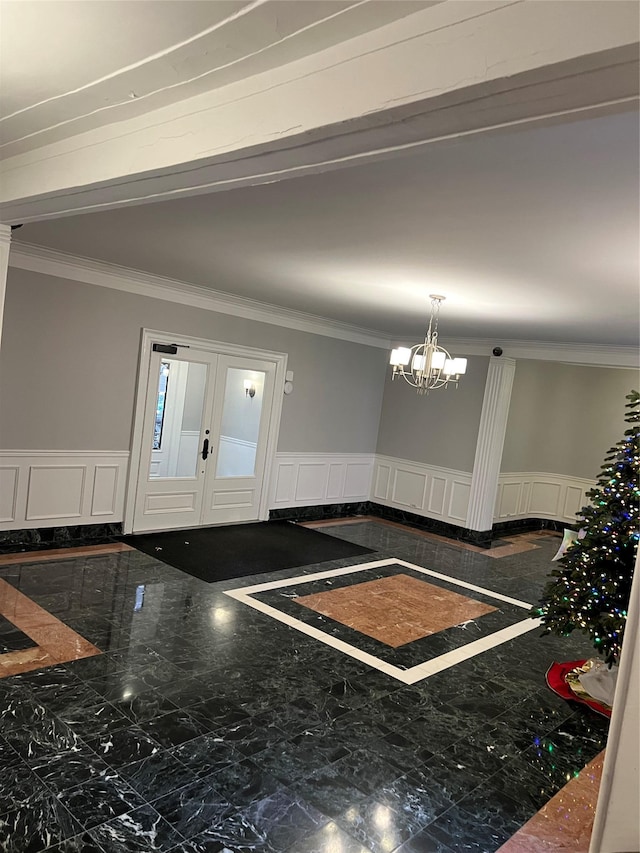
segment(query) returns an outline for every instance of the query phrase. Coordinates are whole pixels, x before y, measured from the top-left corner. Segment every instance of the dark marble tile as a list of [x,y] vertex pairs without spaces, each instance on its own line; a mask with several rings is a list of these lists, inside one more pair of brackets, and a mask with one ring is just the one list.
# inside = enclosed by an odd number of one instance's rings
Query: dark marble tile
[[373,796],[378,802],[390,808],[398,815],[405,815],[415,827],[425,826],[431,822],[438,816],[450,808],[454,801],[441,790],[439,779],[425,767],[416,769],[377,790]]
[[130,686],[119,687],[106,691],[105,697],[115,708],[128,717],[135,723],[145,722],[170,712],[178,710],[178,706],[155,690],[150,690],[144,682],[139,682],[142,691],[138,692]]
[[195,738],[208,732],[208,727],[192,717],[186,711],[177,710],[140,724],[140,728],[164,747],[168,749]]
[[108,702],[102,702],[96,705],[72,707],[58,713],[57,717],[80,737],[86,740],[104,733],[116,728],[122,728],[130,724],[131,720]]
[[188,713],[195,718],[203,720],[206,726],[213,729],[221,728],[239,723],[247,719],[248,713],[237,705],[225,698],[216,696],[196,703],[190,704],[188,708]]
[[17,763],[11,759],[10,763],[1,766],[0,801],[0,814],[4,814],[19,808],[29,807],[34,802],[44,797],[49,792],[35,773],[19,758]]
[[[476,853],[495,853],[512,835],[514,831],[505,831],[501,826],[493,827],[483,823],[480,818],[467,812],[458,806],[454,806],[443,815],[430,824],[423,831],[426,836],[447,845],[454,851],[462,853],[468,851]],[[418,835],[412,839],[413,845],[417,843]]]
[[151,806],[146,805],[135,810],[121,815],[97,827],[90,832],[90,836],[101,848],[110,853],[127,853],[153,851],[168,851],[175,848],[183,840],[181,835],[172,828]]
[[0,724],[3,734],[27,725],[32,725],[35,721],[53,720],[53,714],[47,710],[45,706],[35,700],[28,688],[19,688],[3,695],[0,707]]
[[371,796],[358,805],[349,807],[336,819],[336,823],[352,837],[368,848],[374,853],[385,853],[396,848],[403,842],[409,839],[422,826],[415,822],[410,815],[394,812],[392,808]]
[[366,847],[345,832],[335,823],[331,821],[317,831],[303,839],[296,842],[295,853],[335,853],[371,853],[371,849]]
[[330,731],[310,730],[298,735],[283,743],[278,743],[262,751],[255,759],[258,764],[286,785],[292,780],[307,776],[348,755],[349,751],[344,745],[336,743]]
[[144,804],[144,800],[120,777],[115,776],[107,779],[92,779],[75,788],[65,791],[58,795],[60,802],[67,808],[83,829],[89,829]]
[[419,832],[412,838],[397,849],[394,853],[457,853],[459,848],[450,846],[446,844],[440,839],[433,836],[427,827]]
[[280,790],[282,786],[274,776],[262,770],[250,759],[244,759],[238,763],[231,764],[223,768],[219,768],[207,778],[211,784],[226,800],[239,807],[245,806],[257,800],[263,799]]
[[70,727],[54,717],[50,719],[37,719],[29,726],[11,730],[6,733],[6,740],[13,749],[26,761],[31,764],[35,760],[56,755],[77,752],[82,746],[80,739]]
[[509,837],[513,834],[537,812],[526,802],[520,802],[508,794],[494,789],[492,785],[486,784],[481,786],[464,798],[457,804],[459,808],[471,815],[479,824],[490,828]]
[[188,839],[205,831],[210,832],[220,831],[226,826],[228,821],[237,810],[214,789],[208,779],[201,779],[153,802],[153,806],[164,819],[183,836]]
[[310,803],[323,813],[329,817],[335,819],[349,807],[358,805],[367,798],[367,794],[358,787],[354,778],[354,774],[349,767],[344,767],[341,760],[327,766],[304,779],[294,781],[290,786],[291,790],[304,801]]
[[69,839],[54,847],[47,848],[47,853],[109,853],[92,838],[87,831],[81,834]]
[[197,776],[168,752],[162,751],[140,761],[121,767],[119,773],[128,783],[135,790],[146,800],[150,802],[177,789],[195,781]]
[[154,739],[137,727],[133,726],[128,728],[112,730],[87,740],[88,746],[97,754],[102,757],[107,764],[116,769],[128,764],[144,759],[156,754],[161,750],[161,746]]
[[267,841],[264,833],[260,833],[242,814],[232,814],[220,823],[213,824],[208,829],[180,845],[175,850],[181,853],[279,853]]
[[226,742],[231,744],[245,756],[251,756],[276,743],[285,741],[287,736],[280,728],[267,722],[261,725],[255,717],[243,720],[238,723],[216,729],[216,735]]
[[259,833],[264,835],[274,851],[288,851],[329,821],[327,817],[311,805],[285,791],[281,790],[264,799],[258,800],[241,812],[244,817]]
[[30,761],[29,765],[43,782],[52,790],[57,793],[64,791],[93,779],[107,780],[116,776],[115,772],[105,762],[86,746],[82,745],[74,752],[53,752]]
[[8,621],[7,619],[0,615],[0,655],[10,652],[31,648],[37,645],[30,637],[16,627],[13,623]]
[[230,765],[238,763],[243,759],[243,755],[236,750],[232,745],[224,741],[213,733],[200,736],[170,749],[169,752],[184,765],[190,769],[197,777],[202,778],[209,776],[215,771],[222,770]]
[[88,684],[75,679],[65,684],[55,683],[34,688],[39,701],[49,710],[64,720],[82,709],[93,707],[101,703],[101,697]]
[[30,803],[23,808],[11,811],[0,818],[0,850],[10,853],[36,853],[81,833],[81,827],[55,795],[48,795]]
[[[0,680],[0,714],[3,718],[0,763],[10,770],[19,767],[22,781],[35,769],[60,796],[59,808],[69,795],[80,816],[100,821],[84,833],[76,823],[65,842],[54,832],[50,844],[67,853],[154,848],[153,820],[142,800],[122,779],[119,770],[127,770],[146,799],[172,788],[153,802],[178,839],[171,849],[200,853],[325,853],[332,845],[343,853],[391,853],[457,852],[478,839],[491,852],[496,839],[477,833],[474,817],[500,832],[540,806],[604,744],[607,728],[545,689],[544,674],[551,660],[586,657],[577,639],[524,635],[415,685],[406,687],[346,655],[229,599],[222,591],[239,583],[204,584],[136,551],[0,569],[2,575],[64,620],[109,643],[105,655]],[[379,553],[362,559],[398,558],[520,598],[539,595],[557,542],[500,561],[371,521],[331,529],[331,534],[375,549]],[[409,665],[428,649],[441,651],[474,638],[475,624],[464,634],[452,631],[398,651],[398,659]],[[260,816],[250,810],[281,795],[316,809],[327,820],[318,826],[301,816],[302,836],[295,834],[294,806],[283,801]],[[161,612],[133,610],[138,585],[162,594]],[[148,816],[149,839],[136,846],[147,830],[122,828],[133,812]],[[99,786],[113,782],[137,798],[130,803]],[[293,570],[302,575],[355,562],[348,560]],[[117,824],[123,843],[101,829]],[[210,619],[216,608],[228,612],[224,623]],[[288,571],[259,577],[261,581],[290,576]],[[397,835],[382,832],[385,820]]]

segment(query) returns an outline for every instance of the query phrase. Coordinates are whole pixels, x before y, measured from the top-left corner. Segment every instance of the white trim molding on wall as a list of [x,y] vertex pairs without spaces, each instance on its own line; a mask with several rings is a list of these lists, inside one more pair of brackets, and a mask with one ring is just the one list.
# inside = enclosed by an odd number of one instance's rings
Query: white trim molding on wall
[[585,493],[595,485],[595,481],[553,473],[510,472],[500,474],[493,521],[498,522],[528,518],[539,518],[576,523],[576,512],[589,503]]
[[[406,340],[389,338],[389,334],[269,304],[177,280],[63,252],[42,246],[13,241],[8,259],[9,266],[46,275],[108,288],[219,313],[390,350],[400,343],[407,344]],[[637,368],[638,364],[638,349],[632,346],[596,345],[486,339],[447,338],[451,350],[466,355],[489,355],[493,346],[499,342],[507,357],[596,366]]]
[[471,485],[471,473],[376,454],[374,474],[371,491],[371,500],[376,503],[464,527],[466,523]]
[[0,455],[0,530],[26,529],[91,524],[116,523],[122,521],[127,467],[130,454],[126,451],[1,450]]
[[269,509],[329,504],[334,503],[349,503],[369,500],[375,454],[355,453],[321,453],[277,452],[272,480],[273,486]]

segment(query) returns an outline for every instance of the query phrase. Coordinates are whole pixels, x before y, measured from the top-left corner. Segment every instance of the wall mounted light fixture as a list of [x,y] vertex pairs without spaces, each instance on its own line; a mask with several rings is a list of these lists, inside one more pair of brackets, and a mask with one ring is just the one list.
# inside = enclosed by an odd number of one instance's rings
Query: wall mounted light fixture
[[250,397],[250,399],[254,397],[256,393],[256,389],[255,385],[252,380],[246,379],[245,378],[244,383],[245,395]]

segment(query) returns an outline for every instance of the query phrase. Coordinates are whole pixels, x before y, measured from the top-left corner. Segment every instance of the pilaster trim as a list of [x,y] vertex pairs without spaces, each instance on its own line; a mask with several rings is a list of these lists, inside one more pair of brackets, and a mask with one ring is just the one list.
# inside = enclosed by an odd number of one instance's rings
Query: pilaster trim
[[487,530],[492,528],[495,502],[511,395],[516,365],[515,358],[491,357],[489,364],[479,428],[470,491],[466,527],[475,530]]

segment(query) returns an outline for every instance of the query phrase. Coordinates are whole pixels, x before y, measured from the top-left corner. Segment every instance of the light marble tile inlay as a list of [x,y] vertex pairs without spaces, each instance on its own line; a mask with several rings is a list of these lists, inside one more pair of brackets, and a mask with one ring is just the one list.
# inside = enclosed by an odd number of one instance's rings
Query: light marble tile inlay
[[295,602],[395,648],[471,620],[496,610],[497,608],[404,574],[392,576],[324,592],[298,597]]
[[0,655],[0,678],[102,653],[99,649],[5,581],[0,578],[0,614],[34,641],[35,647],[11,652]]

